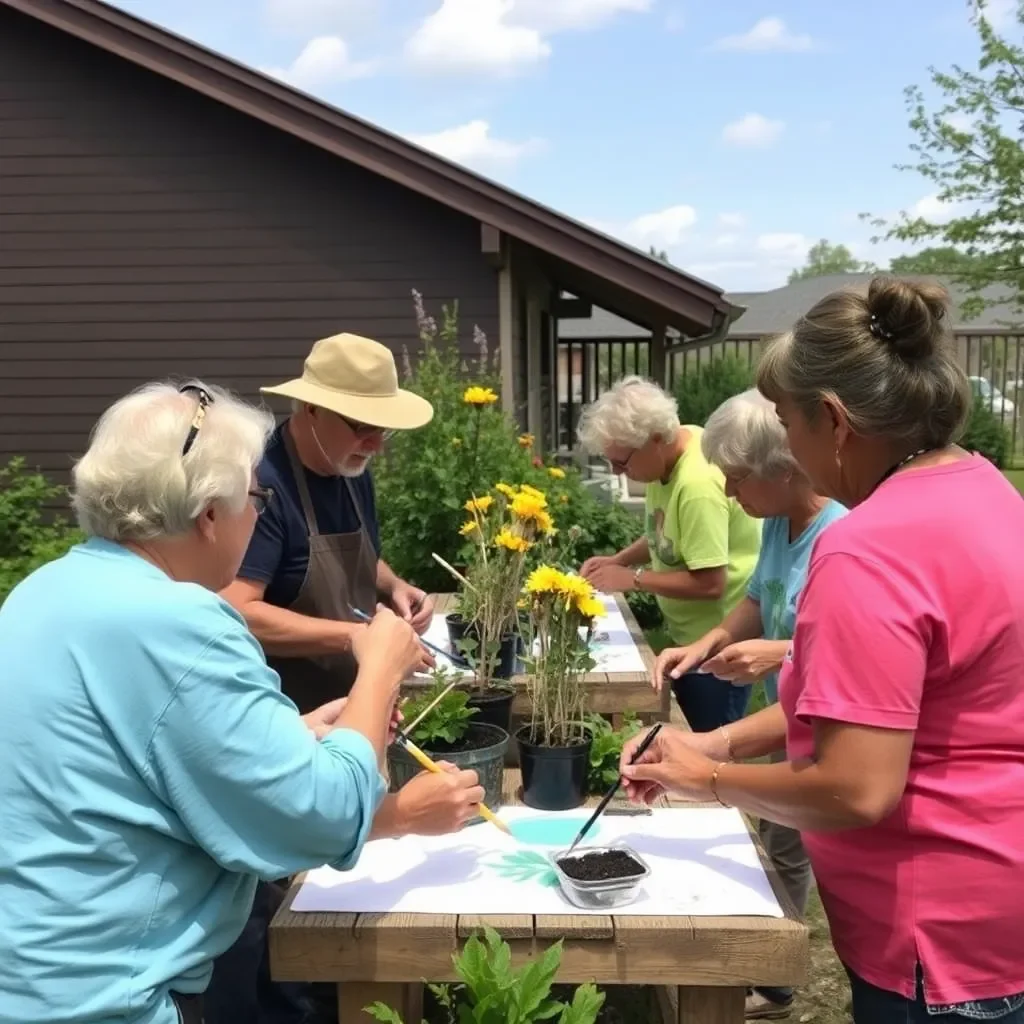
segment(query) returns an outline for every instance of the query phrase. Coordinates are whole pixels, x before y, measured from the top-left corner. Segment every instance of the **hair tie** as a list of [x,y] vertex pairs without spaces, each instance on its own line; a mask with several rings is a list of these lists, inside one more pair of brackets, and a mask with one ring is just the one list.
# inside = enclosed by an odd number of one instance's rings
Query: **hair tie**
[[869,330],[872,335],[878,339],[890,342],[894,340],[894,333],[884,327],[877,316],[873,314],[870,317]]

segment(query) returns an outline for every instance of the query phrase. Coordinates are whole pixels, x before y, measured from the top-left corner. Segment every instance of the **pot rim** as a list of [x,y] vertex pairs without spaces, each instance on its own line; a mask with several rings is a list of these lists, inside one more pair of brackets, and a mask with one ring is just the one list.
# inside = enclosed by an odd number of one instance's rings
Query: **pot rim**
[[579,723],[587,734],[587,738],[582,742],[570,745],[552,746],[537,744],[524,738],[522,734],[533,727],[528,723],[521,726],[514,732],[513,737],[520,746],[546,751],[559,751],[572,752],[583,751],[593,743],[593,731],[583,722]]
[[[421,751],[435,759],[445,759],[451,757],[456,757],[462,754],[479,754],[506,748],[511,739],[510,735],[507,730],[492,723],[484,722],[470,722],[468,731],[473,729],[482,730],[492,733],[493,739],[485,745],[458,751],[440,751],[412,740]],[[412,758],[409,754],[403,751],[401,744],[394,743],[388,746],[388,754],[395,750],[402,751],[405,757]]]

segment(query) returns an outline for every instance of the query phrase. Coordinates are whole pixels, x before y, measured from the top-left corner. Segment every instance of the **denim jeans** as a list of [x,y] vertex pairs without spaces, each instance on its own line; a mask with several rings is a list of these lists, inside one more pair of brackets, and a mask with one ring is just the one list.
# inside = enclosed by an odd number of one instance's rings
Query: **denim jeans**
[[709,732],[740,719],[745,715],[751,687],[747,686],[738,686],[707,673],[690,672],[672,681],[672,689],[680,708],[693,732]]
[[901,995],[878,988],[862,979],[847,967],[853,999],[853,1024],[964,1024],[968,1022],[997,1021],[1001,1024],[1024,1024],[1024,993],[1009,997],[981,1000],[949,1006],[928,1006],[924,1000],[921,971],[918,967],[917,994],[913,1001]]

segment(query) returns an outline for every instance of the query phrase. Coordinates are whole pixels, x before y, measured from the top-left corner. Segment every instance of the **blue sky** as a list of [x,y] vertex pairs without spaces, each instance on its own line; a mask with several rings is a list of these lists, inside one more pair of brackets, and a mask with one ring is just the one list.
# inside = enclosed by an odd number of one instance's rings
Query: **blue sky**
[[[903,88],[928,82],[928,67],[975,63],[977,45],[964,0],[494,0],[120,0],[121,7],[247,64],[268,71],[329,102],[433,149],[573,217],[587,221],[636,245],[665,248],[675,264],[733,291],[777,287],[819,237],[847,244],[861,257],[884,263],[897,249],[870,244],[871,229],[856,215],[912,208],[937,213],[928,181],[893,167],[911,157]],[[1014,0],[988,0],[990,20],[1008,25]]]

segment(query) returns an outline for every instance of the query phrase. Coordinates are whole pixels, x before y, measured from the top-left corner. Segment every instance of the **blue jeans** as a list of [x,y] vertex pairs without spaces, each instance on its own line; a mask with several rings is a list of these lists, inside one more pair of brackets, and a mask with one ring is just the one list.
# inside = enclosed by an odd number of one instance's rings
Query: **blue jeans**
[[846,967],[851,986],[854,1024],[959,1024],[963,1022],[996,1021],[1000,1024],[1024,1024],[1024,993],[1010,997],[974,1001],[953,1006],[928,1006],[924,1000],[921,971],[918,967],[917,992],[915,1000],[909,1000],[901,995],[878,988],[862,979]]
[[690,672],[672,681],[672,689],[680,708],[693,732],[709,732],[740,719],[745,715],[751,686],[738,686],[707,673]]

